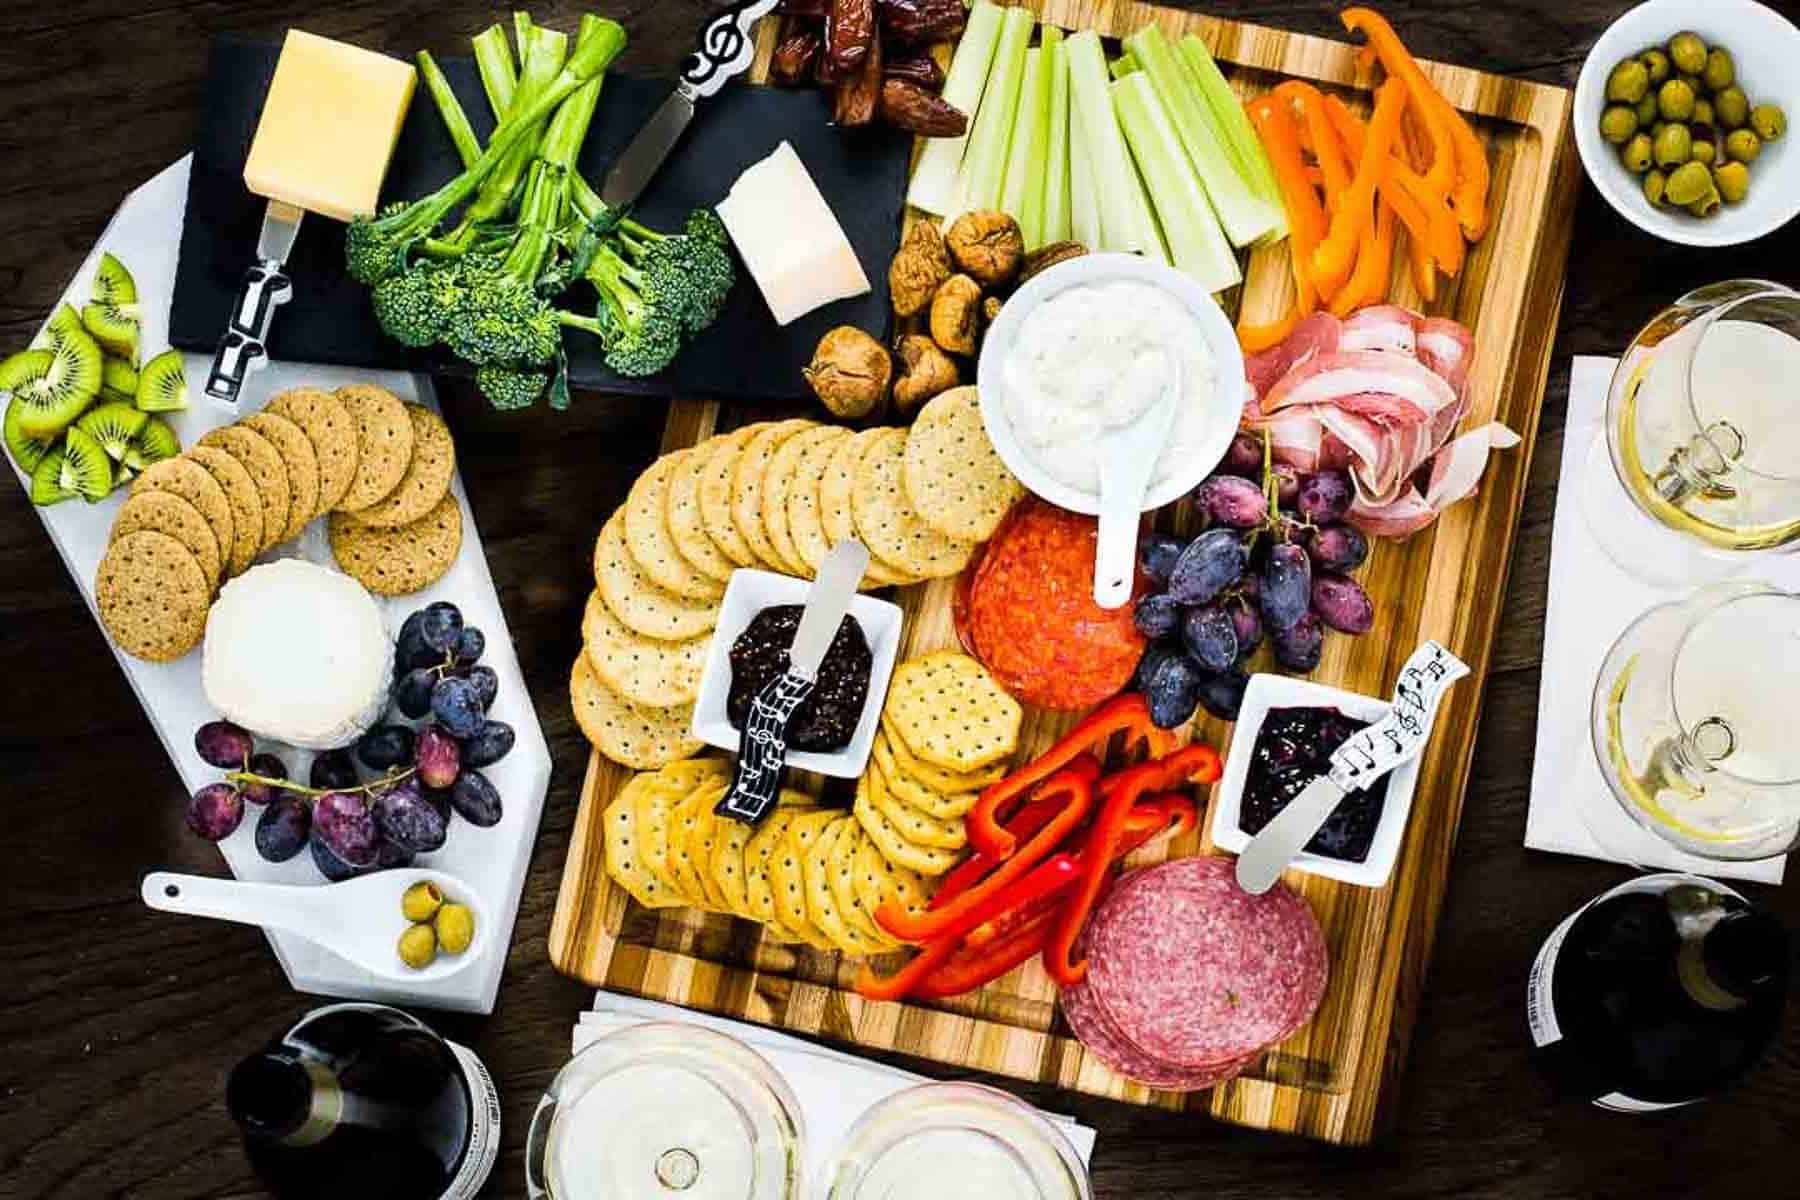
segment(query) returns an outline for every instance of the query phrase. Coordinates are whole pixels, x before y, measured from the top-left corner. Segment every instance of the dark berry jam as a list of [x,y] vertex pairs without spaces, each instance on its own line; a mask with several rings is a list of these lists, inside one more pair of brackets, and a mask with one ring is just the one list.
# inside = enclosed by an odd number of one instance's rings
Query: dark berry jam
[[[1256,737],[1240,811],[1240,827],[1254,837],[1309,784],[1329,770],[1331,755],[1351,737],[1369,724],[1328,708],[1271,708]],[[1355,863],[1366,862],[1384,808],[1388,779],[1385,775],[1369,788],[1349,793],[1305,847],[1309,853]]]

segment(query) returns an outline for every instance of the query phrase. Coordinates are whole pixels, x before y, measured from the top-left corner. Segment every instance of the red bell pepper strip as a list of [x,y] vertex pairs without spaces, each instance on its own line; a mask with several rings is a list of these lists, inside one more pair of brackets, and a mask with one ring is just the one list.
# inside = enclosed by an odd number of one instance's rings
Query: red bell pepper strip
[[[966,858],[942,878],[928,905],[931,910],[942,908],[967,891],[999,865],[999,861],[978,851]],[[1017,840],[1028,841],[1062,809],[1055,801],[1032,800],[1006,821],[1006,828]],[[1102,771],[1099,761],[1091,755],[1083,755],[1072,761],[1066,769],[1081,775],[1092,785],[1097,783]]]
[[1038,910],[1027,920],[995,938],[978,943],[971,939],[965,942],[954,955],[924,977],[909,994],[920,998],[937,999],[961,995],[974,991],[1007,974],[1040,953],[1049,936],[1056,911],[1053,904]]
[[1084,754],[1094,751],[1115,734],[1124,734],[1129,748],[1140,748],[1151,757],[1160,757],[1172,747],[1174,734],[1157,728],[1150,719],[1146,699],[1139,693],[1127,693],[1114,698],[1083,719],[1047,751],[1018,771],[986,788],[964,819],[970,844],[977,851],[997,861],[1011,857],[1018,839],[1003,826],[1003,810],[1009,809],[1012,802],[1025,796],[1031,789]]

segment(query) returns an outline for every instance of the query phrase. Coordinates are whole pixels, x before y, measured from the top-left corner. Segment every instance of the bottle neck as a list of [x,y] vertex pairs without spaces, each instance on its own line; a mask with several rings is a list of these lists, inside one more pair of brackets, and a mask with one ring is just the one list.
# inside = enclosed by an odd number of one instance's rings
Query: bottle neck
[[1698,913],[1677,914],[1677,926],[1682,938],[1677,961],[1677,975],[1684,990],[1699,1007],[1718,1012],[1740,1011],[1776,982],[1786,960],[1786,934],[1774,917],[1754,909],[1716,905]]
[[332,1071],[315,1060],[279,1052],[264,1052],[244,1061],[233,1072],[227,1086],[227,1107],[247,1136],[292,1147],[311,1146],[327,1138],[345,1119],[346,1096]]

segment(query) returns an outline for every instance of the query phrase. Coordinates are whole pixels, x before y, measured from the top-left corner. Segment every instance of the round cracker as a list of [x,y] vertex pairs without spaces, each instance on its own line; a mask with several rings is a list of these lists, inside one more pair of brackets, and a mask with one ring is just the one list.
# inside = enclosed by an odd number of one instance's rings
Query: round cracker
[[[836,445],[828,461],[819,485],[819,517],[824,536],[830,545],[858,537],[853,512],[853,496],[855,483],[861,464],[869,449],[890,430],[883,428],[870,428],[856,433]],[[864,587],[896,586],[918,582],[913,577],[880,559],[871,548],[871,560],[863,582]]]
[[356,472],[348,490],[336,506],[341,511],[356,512],[371,507],[392,493],[405,475],[413,453],[414,431],[403,402],[390,391],[371,385],[354,385],[336,390],[335,396],[349,412],[355,429],[358,457]]
[[929,877],[939,876],[950,870],[958,860],[960,854],[948,849],[923,845],[910,841],[874,803],[872,777],[866,774],[858,781],[853,809],[853,813],[883,857],[896,866],[907,868]]
[[645,637],[682,642],[709,633],[717,623],[718,604],[687,599],[658,586],[644,574],[627,549],[624,538],[622,513],[615,512],[603,527],[597,539],[594,554],[594,571],[597,584],[608,608],[626,626]]
[[648,869],[644,856],[643,826],[633,786],[646,777],[640,776],[629,783],[614,798],[605,811],[604,846],[607,875],[622,887],[641,905],[648,908],[665,908],[680,905],[682,901],[664,879]]
[[213,587],[193,554],[174,537],[147,529],[123,536],[109,546],[98,567],[94,587],[99,617],[115,644],[129,655],[150,662],[168,662],[181,658],[199,644],[204,636]]
[[931,399],[920,411],[908,435],[903,458],[902,482],[908,501],[924,523],[947,538],[978,542],[988,540],[1011,507],[1025,495],[1025,489],[1001,461],[987,434],[981,415],[977,388],[970,386],[949,390]]
[[908,841],[917,845],[959,852],[968,844],[962,820],[941,820],[904,803],[893,793],[879,765],[871,763],[866,773],[869,801]]
[[273,444],[256,432],[246,427],[234,425],[214,429],[200,439],[199,445],[217,448],[237,459],[245,468],[258,492],[263,521],[263,537],[258,553],[270,549],[287,539],[287,530],[292,518],[292,492],[285,465]]
[[645,637],[624,625],[611,611],[598,589],[588,598],[582,625],[585,652],[597,676],[631,702],[649,707],[670,707],[695,701],[711,638],[709,634],[679,642]]
[[859,904],[866,911],[872,914],[888,901],[896,901],[912,915],[922,915],[929,903],[933,889],[923,876],[913,870],[895,865],[883,855],[877,843],[864,832],[856,849],[853,866],[856,872],[855,888]]
[[841,815],[837,810],[817,809],[804,812],[789,822],[783,837],[770,856],[768,867],[775,912],[779,924],[799,934],[811,945],[828,951],[837,949],[812,918],[807,902],[804,862],[814,842]]
[[701,472],[709,456],[710,442],[670,456],[676,460],[669,476],[664,513],[671,539],[680,555],[693,569],[723,585],[728,582],[737,565],[723,553],[707,532],[700,503]]
[[852,510],[857,531],[872,553],[906,572],[922,578],[940,578],[954,575],[966,566],[976,544],[947,538],[923,522],[907,499],[901,481],[907,434],[904,429],[891,429],[872,443],[859,466],[852,493]]
[[404,409],[412,430],[412,450],[403,475],[391,492],[379,501],[354,513],[357,519],[368,525],[385,528],[396,528],[419,519],[439,503],[449,491],[456,464],[454,443],[449,429],[439,414],[422,405],[405,404]]
[[867,952],[876,953],[898,946],[900,942],[883,931],[874,918],[873,912],[864,908],[856,892],[857,859],[862,846],[867,840],[867,835],[853,818],[846,823],[847,827],[840,835],[835,850],[828,881],[839,912],[851,929],[861,936],[872,949]]
[[1006,760],[1016,751],[1023,712],[1018,702],[1005,692],[976,659],[956,651],[944,650],[910,660],[895,668],[883,712],[896,736],[916,758],[951,771],[971,772]]
[[598,751],[613,761],[638,770],[652,770],[697,753],[704,744],[691,736],[692,705],[661,709],[647,708],[631,704],[599,679],[583,654],[576,657],[570,683],[571,702],[578,725]]
[[194,505],[172,492],[150,490],[131,494],[116,514],[109,537],[109,543],[134,533],[149,530],[173,537],[191,552],[208,579],[215,587],[222,577],[223,559],[217,539],[210,525]]
[[778,559],[792,568],[792,573],[803,576],[810,575],[806,560],[799,552],[791,534],[788,513],[789,498],[796,486],[798,468],[811,447],[821,442],[832,443],[849,433],[840,426],[819,426],[804,430],[783,442],[771,457],[762,488],[761,507],[763,526]]
[[[820,483],[833,453],[839,445],[853,435],[850,430],[836,426],[827,426],[801,434],[781,449],[784,454],[792,447],[794,460],[783,489],[781,525],[795,558],[809,576],[816,575],[819,565],[831,547],[825,536],[819,516]],[[765,495],[765,509],[770,501]]]
[[687,599],[702,602],[715,602],[723,596],[724,584],[695,569],[679,551],[671,535],[665,515],[669,478],[677,463],[673,454],[658,459],[637,478],[623,507],[624,523],[623,533],[628,551],[639,567],[657,586]]
[[753,436],[768,427],[767,423],[757,423],[711,440],[699,448],[704,456],[699,471],[699,498],[702,522],[709,537],[725,557],[740,567],[754,567],[760,565],[753,549],[738,531],[731,515],[732,490],[736,467],[744,447]]
[[888,791],[895,800],[939,821],[960,821],[979,798],[978,790],[947,794],[939,792],[905,773],[900,767],[885,736],[877,735],[872,752],[873,766],[879,769]]
[[775,849],[784,838],[788,824],[803,810],[796,808],[777,808],[754,830],[745,850],[745,887],[750,919],[766,924],[777,921],[769,872],[769,861]]
[[717,822],[713,852],[708,868],[711,877],[724,897],[727,910],[735,916],[751,918],[745,881],[745,851],[754,832],[753,827],[735,819],[724,819]]
[[713,781],[700,784],[675,806],[669,835],[668,868],[691,898],[697,897],[696,906],[712,911],[729,912],[725,896],[711,876],[710,867],[717,819],[712,810],[728,789],[729,781]]
[[357,475],[359,457],[356,424],[348,408],[331,393],[320,389],[300,388],[277,394],[266,407],[266,411],[285,417],[299,426],[312,444],[319,470],[319,495],[314,516],[321,516],[339,506]]
[[687,900],[669,868],[667,858],[669,832],[674,808],[687,793],[670,784],[659,772],[636,774],[619,793],[621,797],[629,796],[634,807],[639,863],[647,875],[654,879],[673,905],[685,904]]
[[221,485],[199,464],[185,458],[178,457],[152,465],[132,483],[130,494],[134,496],[142,493],[161,491],[175,495],[193,505],[206,521],[218,544],[221,560],[227,559],[235,542],[234,522],[230,502]]
[[851,930],[845,917],[839,910],[829,882],[837,847],[846,826],[854,827],[854,822],[839,812],[821,831],[802,860],[802,878],[808,915],[835,948],[846,954],[861,954],[873,949]]
[[334,512],[328,521],[328,534],[332,552],[340,566],[372,592],[385,596],[408,595],[428,587],[447,574],[461,550],[464,516],[453,492],[418,521],[392,530],[365,526],[350,513]]
[[320,476],[318,458],[310,438],[297,423],[274,412],[264,411],[245,417],[240,424],[264,437],[278,452],[286,469],[291,492],[289,520],[281,541],[290,541],[299,536],[310,521],[320,513]]
[[758,560],[770,568],[794,575],[798,568],[779,556],[763,523],[762,497],[769,466],[775,454],[785,442],[814,426],[814,421],[794,419],[768,426],[757,433],[746,442],[733,470],[731,489],[731,512],[733,523]]
[[231,506],[233,541],[227,553],[227,573],[234,576],[248,569],[264,546],[264,519],[261,494],[246,468],[232,455],[214,446],[197,445],[184,452],[184,456],[201,466],[218,482]]

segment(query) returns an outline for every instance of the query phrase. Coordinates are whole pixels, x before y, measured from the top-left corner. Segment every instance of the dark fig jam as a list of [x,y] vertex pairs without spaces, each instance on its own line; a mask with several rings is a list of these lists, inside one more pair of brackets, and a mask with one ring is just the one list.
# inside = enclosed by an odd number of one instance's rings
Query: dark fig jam
[[[1331,708],[1292,707],[1271,709],[1256,736],[1238,820],[1242,829],[1254,837],[1309,784],[1329,770],[1331,755],[1356,733],[1369,725]],[[1309,853],[1349,862],[1366,862],[1384,806],[1388,781],[1385,775],[1370,788],[1349,793],[1305,847]]]

